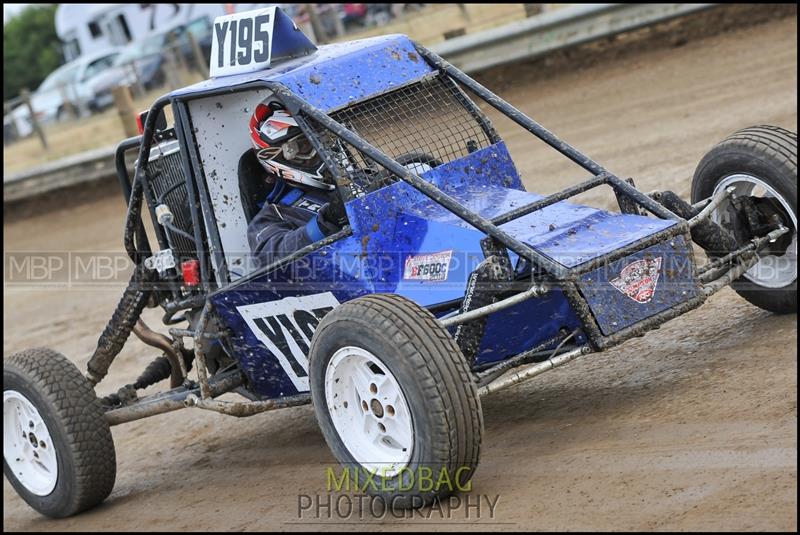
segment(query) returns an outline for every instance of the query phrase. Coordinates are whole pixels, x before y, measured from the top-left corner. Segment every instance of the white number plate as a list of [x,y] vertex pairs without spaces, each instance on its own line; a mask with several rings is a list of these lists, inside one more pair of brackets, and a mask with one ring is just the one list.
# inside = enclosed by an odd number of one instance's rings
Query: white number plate
[[213,37],[210,61],[210,73],[212,77],[225,76],[261,70],[269,67],[271,62],[273,32],[276,14],[276,6],[262,9],[218,17],[214,20]]

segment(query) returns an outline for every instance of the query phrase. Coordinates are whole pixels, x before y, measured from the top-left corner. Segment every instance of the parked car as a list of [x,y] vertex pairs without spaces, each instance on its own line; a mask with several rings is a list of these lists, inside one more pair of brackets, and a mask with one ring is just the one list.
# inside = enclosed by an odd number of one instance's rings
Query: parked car
[[193,48],[187,34],[192,34],[200,47],[206,65],[210,56],[212,33],[212,26],[208,17],[201,17],[185,25],[179,25],[166,30],[154,32],[140,40],[126,46],[116,58],[112,67],[93,79],[92,89],[94,96],[90,106],[94,110],[100,110],[113,104],[112,88],[121,85],[134,85],[140,83],[143,89],[148,90],[163,85],[165,78],[163,67],[166,60],[166,53],[173,44],[178,46],[180,55],[188,66],[194,67],[196,63]]
[[181,48],[181,52],[186,59],[189,66],[192,67],[196,65],[196,57],[194,51],[188,38],[188,34],[192,34],[198,44],[203,56],[203,66],[207,66],[210,58],[213,34],[213,25],[208,16],[202,16],[188,23],[185,27],[186,32],[178,37]]
[[[31,105],[40,124],[65,119],[67,115],[70,102],[81,116],[86,114],[94,97],[93,88],[94,78],[110,68],[121,51],[117,48],[114,48],[83,56],[56,69],[48,76],[31,96]],[[28,107],[23,105],[16,108],[12,113],[20,136],[28,135],[32,130]]]
[[93,79],[93,86],[94,98],[90,105],[95,112],[113,105],[112,89],[120,85],[133,85],[137,83],[137,77],[145,91],[163,84],[164,78],[162,67],[164,59],[159,46],[144,41],[129,44],[115,60],[113,67]]
[[16,128],[13,117],[9,114],[4,116],[3,127],[3,140],[4,146],[13,142],[18,138],[17,128]]

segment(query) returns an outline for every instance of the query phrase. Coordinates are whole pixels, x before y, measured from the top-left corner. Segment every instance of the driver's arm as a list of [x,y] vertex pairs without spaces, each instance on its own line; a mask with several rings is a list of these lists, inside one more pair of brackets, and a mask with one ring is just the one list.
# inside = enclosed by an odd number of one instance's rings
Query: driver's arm
[[293,209],[266,202],[263,207],[248,225],[248,240],[251,251],[256,257],[262,267],[270,264],[324,237],[316,224],[316,217],[309,220],[298,218]]
[[344,209],[341,203],[332,202],[325,205],[319,214],[311,214],[307,211],[284,205],[268,203],[264,205],[249,224],[247,234],[251,251],[256,257],[261,267],[268,265],[310,244],[320,240],[340,230],[343,225]]

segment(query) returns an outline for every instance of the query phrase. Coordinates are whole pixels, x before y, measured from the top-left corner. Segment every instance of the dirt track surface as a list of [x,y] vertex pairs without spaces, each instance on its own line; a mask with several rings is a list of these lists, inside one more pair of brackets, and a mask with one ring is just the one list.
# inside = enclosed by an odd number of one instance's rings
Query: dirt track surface
[[[409,520],[352,517],[343,521],[309,513],[298,517],[298,495],[326,495],[325,468],[334,463],[309,407],[289,409],[241,420],[198,410],[181,411],[113,428],[119,466],[115,491],[99,508],[55,523],[31,511],[4,480],[4,530],[236,530],[351,529],[724,530],[797,530],[797,315],[775,316],[753,307],[726,288],[704,306],[639,339],[549,373],[533,381],[484,398],[485,430],[481,464],[474,480],[473,503],[482,495],[499,498],[492,518],[484,501],[480,520],[458,508],[448,512],[422,511]],[[670,48],[645,51],[609,64],[599,64],[537,82],[531,75],[522,83],[504,82],[501,95],[621,176],[634,176],[640,189],[670,188],[687,197],[693,168],[711,145],[741,127],[768,122],[797,131],[797,18],[791,18]],[[4,356],[27,347],[46,344],[72,357],[82,370],[122,288],[22,290],[7,287],[4,296]],[[108,197],[80,207],[4,224],[5,250],[120,250],[124,207],[118,197]],[[544,149],[528,149],[529,139],[499,119],[496,124],[510,144],[530,189],[552,192],[586,175]],[[117,388],[137,375],[153,354],[133,340],[118,358],[101,392]],[[148,311],[144,319],[157,326],[158,315]]]

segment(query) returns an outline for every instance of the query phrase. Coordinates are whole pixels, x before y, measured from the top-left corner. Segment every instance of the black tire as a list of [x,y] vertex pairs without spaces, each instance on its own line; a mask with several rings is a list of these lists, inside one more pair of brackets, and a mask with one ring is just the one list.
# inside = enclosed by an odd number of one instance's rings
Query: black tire
[[[367,471],[355,459],[343,442],[329,414],[325,390],[325,375],[328,363],[337,349],[347,346],[358,346],[378,356],[396,378],[407,403],[413,424],[413,447],[407,470],[392,477],[375,476],[376,485],[357,489],[382,498],[387,506],[398,508],[419,507],[458,490],[466,490],[478,464],[483,426],[481,406],[474,380],[466,361],[452,338],[431,313],[411,301],[396,295],[374,294],[345,303],[333,310],[321,321],[314,335],[309,354],[309,375],[312,399],[317,418],[327,442],[338,461],[350,472],[359,471],[364,482]],[[435,476],[445,474],[451,483],[432,488],[419,477],[428,470]]]
[[58,472],[55,488],[46,496],[35,495],[19,481],[6,460],[4,451],[4,474],[20,496],[34,509],[44,515],[56,518],[67,517],[88,509],[105,499],[113,489],[116,473],[116,458],[112,436],[101,405],[88,381],[66,357],[48,348],[36,348],[16,353],[4,361],[4,393],[12,390],[21,394],[35,407],[45,424],[55,448]]
[[406,166],[413,163],[418,163],[427,165],[433,168],[437,167],[443,163],[427,153],[423,153],[411,152],[397,157],[396,160],[400,165]]
[[[796,220],[797,212],[797,134],[776,126],[762,125],[745,128],[738,131],[719,143],[706,154],[697,167],[692,184],[692,202],[697,202],[710,196],[719,182],[733,174],[746,174],[757,178],[770,185],[790,207]],[[780,288],[767,288],[742,277],[732,283],[734,290],[751,303],[763,309],[776,313],[797,313],[797,281],[796,276],[793,283]],[[782,217],[788,226],[794,227],[789,217]],[[797,229],[792,227],[792,232],[796,235]]]

